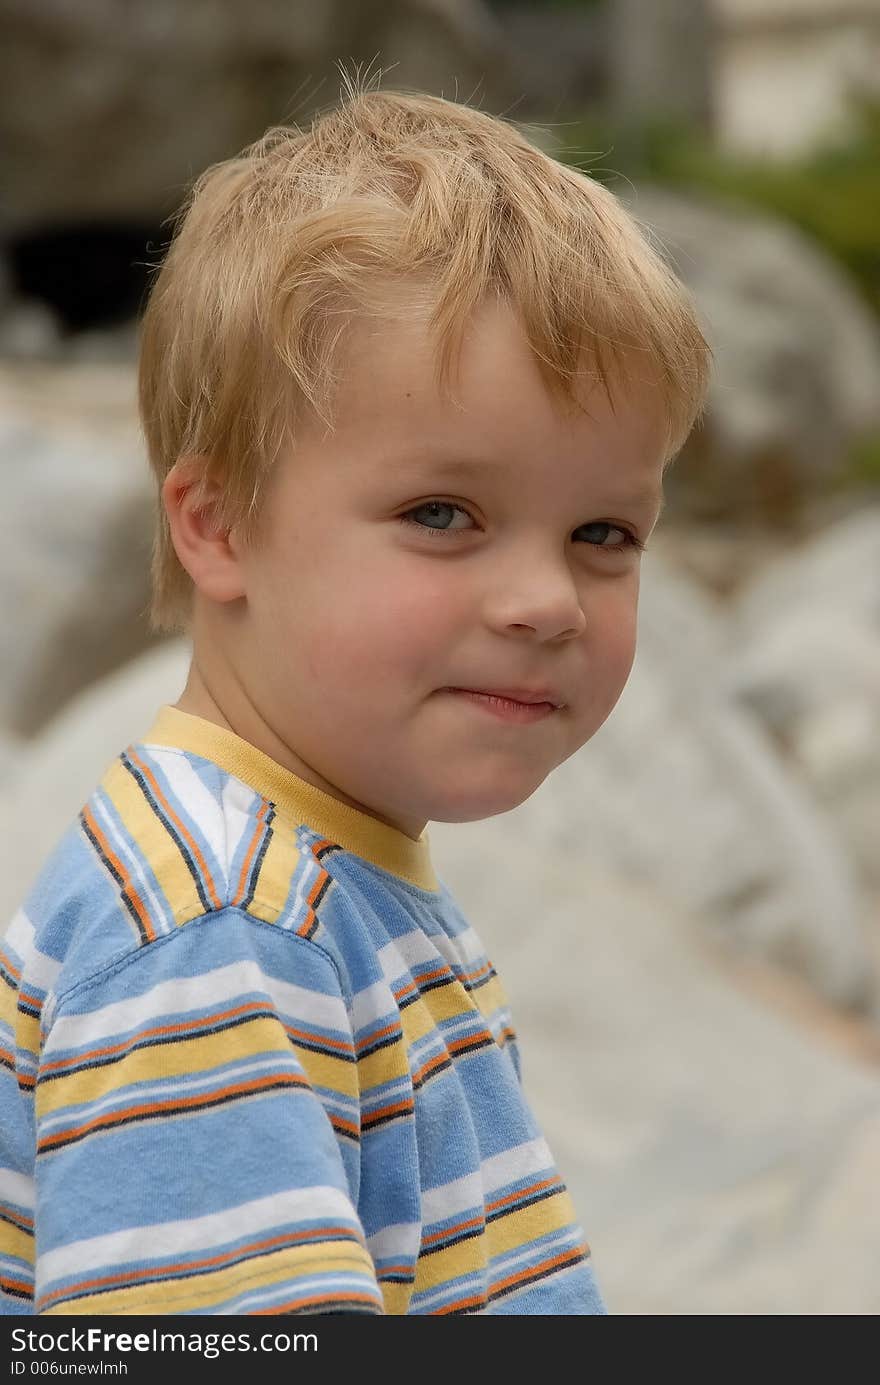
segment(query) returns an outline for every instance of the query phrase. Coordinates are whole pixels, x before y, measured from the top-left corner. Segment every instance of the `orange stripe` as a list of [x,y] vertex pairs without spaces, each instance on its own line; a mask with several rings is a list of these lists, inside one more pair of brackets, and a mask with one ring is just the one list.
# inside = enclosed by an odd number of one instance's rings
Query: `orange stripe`
[[5,968],[17,982],[20,980],[21,973],[14,965],[9,958],[8,954],[4,951],[0,949],[0,960]]
[[10,1220],[13,1220],[24,1229],[33,1228],[33,1218],[17,1211],[10,1204],[0,1204],[0,1210],[8,1214]]
[[382,1107],[362,1116],[362,1126],[366,1128],[385,1116],[397,1113],[411,1112],[413,1109],[413,1103],[410,1099],[401,1102],[395,1103]]
[[312,853],[318,865],[318,875],[307,897],[308,908],[304,922],[297,931],[298,935],[304,936],[312,929],[316,916],[314,910],[314,903],[324,886],[325,881],[329,878],[328,873],[317,861],[317,851],[327,845],[331,844],[328,839],[324,839],[312,845]]
[[421,1082],[424,1078],[432,1069],[437,1068],[447,1063],[448,1060],[446,1054],[440,1054],[430,1060],[412,1076],[412,1083]]
[[452,1041],[448,1043],[449,1052],[453,1054],[458,1054],[476,1046],[485,1044],[486,1040],[494,1042],[490,1031],[485,1029],[472,1035],[457,1041]]
[[359,1138],[359,1129],[357,1124],[331,1114],[329,1117],[333,1128],[350,1135],[357,1139]]
[[462,1222],[454,1226],[442,1231],[434,1233],[422,1238],[422,1247],[426,1246],[436,1241],[441,1240],[454,1235],[468,1228],[485,1225],[483,1217],[476,1217]]
[[305,1079],[296,1075],[280,1074],[253,1080],[249,1083],[240,1083],[195,1096],[139,1104],[95,1119],[80,1126],[57,1132],[40,1143],[38,1151],[43,1152],[85,1133],[115,1126],[132,1117],[145,1113],[160,1114],[164,1109],[181,1111],[203,1106],[209,1101],[213,1103],[219,1096],[224,1098],[257,1092],[272,1085],[309,1087]]
[[[232,1017],[252,1011],[266,1011],[265,1003],[255,1001],[246,1003],[226,1011],[218,1012],[199,1020],[183,1021],[175,1025],[160,1026],[144,1031],[138,1037],[137,1042],[162,1035],[180,1033],[197,1028],[201,1028]],[[44,1073],[71,1066],[97,1058],[127,1051],[132,1048],[132,1040],[83,1053],[70,1058],[56,1060],[43,1066]]]
[[352,1044],[344,1040],[337,1040],[309,1031],[298,1029],[284,1023],[284,1028],[288,1034],[306,1041],[310,1041],[324,1048],[334,1048],[354,1056],[354,1049]]
[[[311,1231],[306,1230],[277,1236],[200,1260],[164,1266],[159,1276],[160,1280],[193,1270],[206,1270],[221,1266],[241,1255],[267,1251],[276,1246],[306,1239],[316,1235],[348,1240],[360,1244],[359,1239],[351,1228],[342,1226],[327,1226]],[[67,1286],[41,1298],[41,1307],[48,1305],[54,1300],[110,1286],[121,1288],[138,1280],[157,1276],[157,1269],[142,1268],[118,1274],[113,1274]]]
[[31,1006],[39,1012],[44,1004],[45,997],[41,998],[25,990],[19,989],[19,1005],[23,1003]]
[[128,873],[121,861],[111,849],[108,840],[87,806],[82,809],[83,816],[97,841],[106,859],[112,864],[123,881],[123,888],[128,896],[149,941],[155,940],[156,935],[145,906]]
[[359,1055],[369,1045],[388,1034],[393,1033],[400,1033],[399,1023],[393,1022],[383,1027],[374,1031],[358,1043],[357,1050]]
[[258,826],[254,831],[242,867],[233,904],[238,905],[244,897],[245,884],[251,861],[256,851],[257,844],[263,834],[264,819],[269,809],[269,801],[264,799],[257,815]]
[[130,749],[129,756],[132,761],[139,766],[152,787],[155,798],[164,808],[168,816],[188,843],[201,871],[214,907],[219,910],[222,906],[206,864],[196,843],[188,829],[172,808],[169,802],[162,792],[149,766],[137,754],[134,750]]
[[492,969],[492,963],[487,961],[484,965],[472,972],[462,972],[462,978],[468,981],[472,981],[480,977],[481,975],[489,973]]
[[582,1258],[583,1253],[582,1249],[576,1249],[561,1254],[515,1274],[504,1280],[498,1281],[492,1285],[492,1295],[496,1294],[501,1290],[511,1287],[523,1281],[544,1273],[552,1268],[561,1266],[566,1263],[570,1263]]
[[531,1185],[526,1188],[486,1204],[486,1211],[488,1212],[504,1205],[518,1200],[540,1190],[555,1185],[559,1185],[561,1191],[561,1182],[556,1176]]
[[0,1277],[0,1284],[9,1289],[17,1289],[25,1292],[29,1298],[33,1298],[33,1286],[31,1282],[19,1281],[5,1277]]
[[417,985],[434,979],[440,976],[446,976],[450,982],[455,980],[454,976],[449,967],[444,965],[432,971],[424,974],[418,974]]
[[456,1301],[437,1310],[431,1315],[445,1315],[469,1307],[488,1307],[488,1300],[482,1295],[475,1295],[469,1298]]

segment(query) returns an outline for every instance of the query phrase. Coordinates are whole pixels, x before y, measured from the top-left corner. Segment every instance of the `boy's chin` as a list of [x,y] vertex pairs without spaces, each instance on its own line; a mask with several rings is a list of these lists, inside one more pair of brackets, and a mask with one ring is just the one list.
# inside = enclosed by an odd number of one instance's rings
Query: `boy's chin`
[[496,787],[491,791],[451,794],[443,801],[434,804],[428,816],[430,821],[456,823],[464,823],[483,820],[512,811],[528,800],[544,780],[546,776],[528,785],[523,785],[503,791]]

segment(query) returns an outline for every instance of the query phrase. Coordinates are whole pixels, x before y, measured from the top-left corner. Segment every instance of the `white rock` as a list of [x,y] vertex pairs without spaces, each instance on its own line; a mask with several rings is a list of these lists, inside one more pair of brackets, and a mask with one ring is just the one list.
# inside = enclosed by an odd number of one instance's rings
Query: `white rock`
[[522,1048],[525,1087],[573,1195],[611,1312],[626,1314],[876,1313],[880,1308],[877,1256],[880,1243],[880,1205],[875,1194],[880,1106],[880,1076],[820,1046],[810,1035],[729,984],[720,952],[708,942],[703,915],[688,915],[654,889],[613,877],[548,840],[532,837],[523,823],[504,838],[484,836],[484,824],[431,828],[435,864],[487,946],[508,992]]

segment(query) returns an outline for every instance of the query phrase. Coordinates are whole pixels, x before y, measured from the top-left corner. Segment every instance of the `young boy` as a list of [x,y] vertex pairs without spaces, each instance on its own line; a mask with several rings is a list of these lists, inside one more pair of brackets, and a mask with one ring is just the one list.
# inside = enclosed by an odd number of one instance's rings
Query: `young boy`
[[617,702],[634,660],[640,552],[659,515],[663,472],[703,408],[709,355],[687,295],[610,192],[533,147],[511,124],[441,98],[349,88],[306,132],[282,128],[197,179],[144,315],[139,401],[159,503],[152,627],[191,635],[194,658],[183,695],[114,761],[35,881],[4,939],[0,1274],[8,1313],[165,1314],[409,1313],[598,1314],[607,1312],[569,1196],[523,1094],[516,1038],[497,972],[431,863],[427,821],[470,822],[516,808],[596,732]]

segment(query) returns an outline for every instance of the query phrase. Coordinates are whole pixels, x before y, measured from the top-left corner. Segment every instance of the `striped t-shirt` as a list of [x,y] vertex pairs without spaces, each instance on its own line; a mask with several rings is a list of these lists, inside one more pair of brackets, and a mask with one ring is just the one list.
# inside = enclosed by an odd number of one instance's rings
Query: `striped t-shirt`
[[480,942],[431,865],[427,832],[417,840],[318,790],[229,730],[165,704],[147,735],[118,755],[51,855],[4,933],[0,954],[0,1307],[12,1314],[287,1314],[296,1312],[606,1314],[571,1201],[521,1089],[518,1051],[504,992]]

